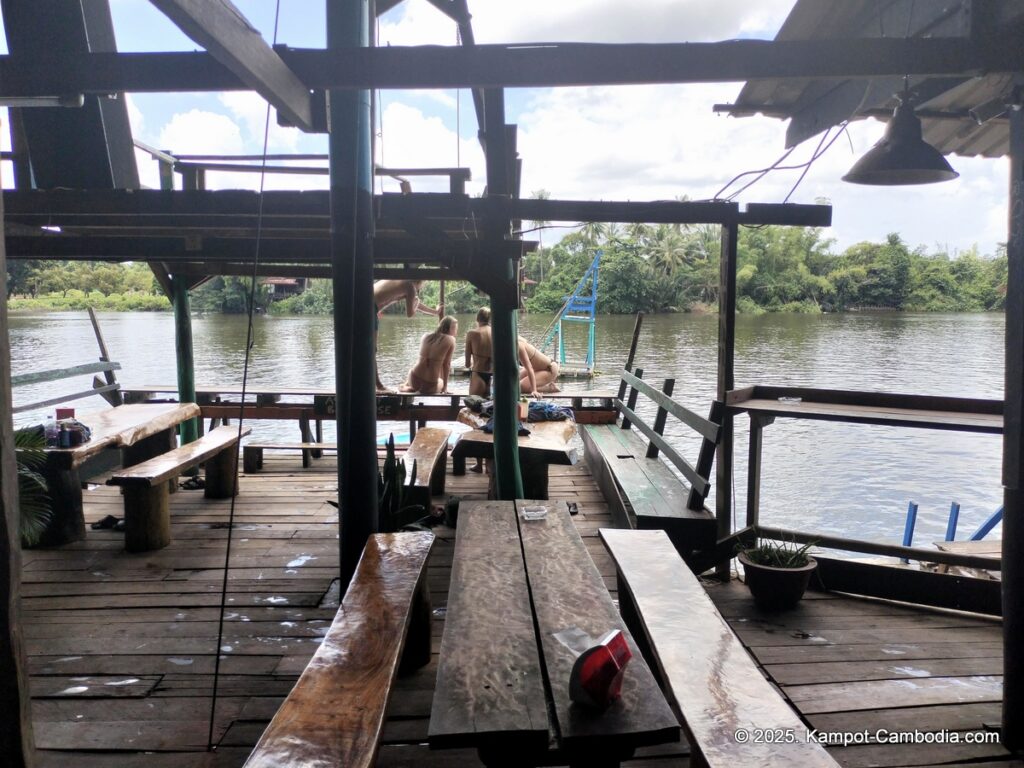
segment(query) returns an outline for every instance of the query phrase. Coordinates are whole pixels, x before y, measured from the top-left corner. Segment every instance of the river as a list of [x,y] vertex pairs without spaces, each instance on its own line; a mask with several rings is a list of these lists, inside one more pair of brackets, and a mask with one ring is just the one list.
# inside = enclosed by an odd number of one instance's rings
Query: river
[[[958,538],[964,538],[1001,503],[999,436],[782,419],[764,430],[761,519],[762,523],[895,543],[901,539],[908,500],[920,504],[915,544],[942,539],[951,500],[962,504]],[[739,316],[737,322],[736,385],[767,384],[990,398],[1002,398],[1004,317],[1000,314],[860,314]],[[706,413],[715,390],[717,326],[715,315],[655,315],[645,319],[636,362],[650,382],[675,377],[675,398],[698,413]],[[256,317],[248,386],[331,387],[333,380],[333,337],[331,317]],[[112,357],[124,366],[117,376],[124,386],[175,382],[174,329],[171,313],[108,313],[98,318]],[[9,319],[13,373],[77,365],[94,360],[98,352],[86,313],[12,314]],[[193,318],[197,384],[240,386],[244,364],[245,317],[208,315]],[[384,382],[396,387],[414,361],[421,335],[434,327],[431,318],[383,317],[379,340],[379,365]],[[590,383],[566,381],[564,387],[614,389],[632,337],[633,317],[607,315],[598,320],[598,376]],[[746,418],[737,418],[735,505],[740,522],[745,514]],[[90,387],[90,377],[17,389],[15,403]],[[551,317],[530,314],[520,318],[520,333],[539,344]],[[290,422],[256,423],[256,434],[297,439],[297,428]],[[690,461],[696,460],[697,440],[670,427],[668,435]],[[581,355],[585,342],[582,326],[567,342],[570,353]],[[80,413],[104,406],[97,396],[76,402]],[[459,356],[472,316],[460,317]],[[17,424],[38,423],[42,413],[18,414]],[[407,430],[403,425],[382,425],[381,432]]]

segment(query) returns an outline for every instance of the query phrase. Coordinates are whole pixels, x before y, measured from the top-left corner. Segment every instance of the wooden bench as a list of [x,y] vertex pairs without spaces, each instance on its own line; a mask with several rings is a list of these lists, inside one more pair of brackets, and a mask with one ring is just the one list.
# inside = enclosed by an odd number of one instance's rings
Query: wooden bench
[[[428,735],[431,749],[475,748],[486,766],[564,765],[609,767],[629,758],[637,747],[678,741],[679,726],[633,640],[626,635],[635,656],[626,670],[620,699],[604,710],[588,709],[570,701],[568,680],[577,655],[553,635],[574,626],[595,638],[614,628],[626,629],[604,582],[562,501],[493,501],[461,503],[446,617]],[[524,505],[544,504],[549,512],[543,520],[524,521],[520,513]]]
[[[838,765],[820,744],[808,741],[808,728],[765,677],[721,615],[699,581],[680,558],[664,532],[602,529],[600,535],[618,567],[620,609],[653,667],[659,670],[664,691],[675,703],[693,752],[692,764],[720,768],[758,768],[771,765],[822,767]],[[745,729],[751,736],[745,743],[735,737],[737,729]],[[771,742],[754,737],[755,732],[779,737]]]
[[[710,473],[716,447],[720,437],[721,408],[715,404],[708,419],[698,415],[671,399],[674,380],[666,380],[661,392],[642,380],[643,371],[623,371],[619,397],[614,403],[622,419],[619,425],[585,425],[581,431],[586,448],[586,458],[619,526],[665,530],[681,554],[688,558],[694,551],[713,549],[717,536],[717,526],[714,514],[704,505],[710,489]],[[702,441],[697,464],[692,466],[663,436],[669,414],[697,434]],[[636,413],[637,396],[642,393],[658,406],[653,426],[646,424]],[[689,487],[659,457],[660,453],[688,481]],[[628,400],[622,402],[628,387]]]
[[[186,470],[205,462],[206,475],[204,495],[208,498],[229,498],[237,492],[237,469],[239,429],[221,426],[211,431],[197,440],[116,472],[106,483],[124,487],[125,531],[125,546],[130,553],[164,548],[170,541],[169,482],[176,482],[176,478]],[[241,432],[242,436],[248,435],[252,428],[244,427]]]
[[[415,437],[404,455],[407,471],[411,475],[413,460],[417,465],[417,475],[411,489],[413,496],[409,503],[429,505],[430,496],[444,494],[449,439],[451,431],[447,429],[426,427],[418,430]],[[258,472],[263,467],[263,454],[265,450],[301,450],[303,454],[303,467],[309,467],[309,455],[313,450],[337,451],[337,443],[277,443],[249,443],[243,446],[243,469],[246,474]]]
[[325,638],[245,763],[245,768],[275,768],[307,766],[344,766],[348,768],[368,768],[374,765],[392,686],[398,671],[411,671],[428,663],[431,655],[431,615],[426,575],[428,558],[434,538],[430,532],[377,534],[370,537],[340,608]]

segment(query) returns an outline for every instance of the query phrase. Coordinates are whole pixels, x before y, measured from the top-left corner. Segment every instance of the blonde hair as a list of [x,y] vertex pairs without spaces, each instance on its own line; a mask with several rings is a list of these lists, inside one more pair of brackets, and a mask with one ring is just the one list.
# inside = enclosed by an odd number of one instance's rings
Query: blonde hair
[[437,340],[446,335],[449,335],[452,328],[457,325],[457,319],[454,317],[449,315],[442,318],[438,325],[436,330],[429,335],[430,340],[433,341]]
[[478,312],[476,316],[476,320],[479,325],[490,325],[491,309],[488,307],[482,307]]

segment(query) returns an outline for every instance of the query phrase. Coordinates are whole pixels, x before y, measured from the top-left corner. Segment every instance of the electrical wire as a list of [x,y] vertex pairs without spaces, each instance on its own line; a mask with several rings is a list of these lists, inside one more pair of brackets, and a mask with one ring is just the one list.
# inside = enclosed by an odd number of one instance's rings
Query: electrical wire
[[[271,107],[268,101],[266,111],[263,140],[262,165],[260,177],[253,265],[248,301],[248,318],[242,382],[238,418],[237,445],[241,444],[248,374],[250,365],[251,351],[254,345],[254,327],[253,322],[259,261],[263,230],[264,196],[269,138]],[[220,662],[223,650],[223,635],[227,596],[228,580],[237,495],[233,494],[230,503],[218,622],[217,640],[214,657],[214,670],[207,745],[207,752],[214,751],[214,734],[219,683]],[[279,27],[281,0],[276,0],[273,33],[273,45],[277,43]],[[237,462],[234,468],[237,483]]]

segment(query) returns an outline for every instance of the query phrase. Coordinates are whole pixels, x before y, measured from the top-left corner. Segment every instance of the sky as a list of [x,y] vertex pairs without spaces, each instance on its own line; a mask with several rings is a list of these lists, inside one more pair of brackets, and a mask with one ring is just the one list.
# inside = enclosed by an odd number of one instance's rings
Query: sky
[[[522,195],[545,189],[555,199],[628,200],[708,199],[739,173],[769,166],[783,154],[786,122],[762,117],[737,118],[713,113],[713,104],[734,101],[743,83],[679,86],[631,86],[506,90],[506,120],[518,125],[518,149],[523,162]],[[832,202],[834,224],[826,233],[838,249],[898,231],[911,246],[954,253],[976,247],[984,255],[1006,240],[1008,161],[950,156],[961,178],[944,184],[904,188],[860,187],[839,180],[854,162],[883,135],[883,123],[868,120],[857,122],[815,162],[790,199],[796,203]],[[793,0],[542,0],[468,0],[477,43],[571,42],[700,42],[740,38],[772,39],[793,5]],[[476,138],[477,126],[469,91],[386,91],[378,97],[376,161],[390,167],[466,166],[473,171],[468,193],[481,194],[485,181],[484,158]],[[216,94],[131,94],[126,98],[135,138],[173,154],[257,154],[262,152],[267,102],[252,92]],[[110,0],[118,46],[121,51],[195,50],[196,46],[146,0]],[[407,0],[379,19],[378,45],[456,45],[456,25],[425,0]],[[281,0],[276,42],[298,47],[324,47],[324,0]],[[326,137],[278,127],[272,114],[267,146],[269,153],[326,153]],[[739,195],[738,202],[782,203],[801,172],[778,170]],[[234,0],[268,42],[274,42],[275,0]],[[210,173],[209,188],[255,188],[260,182],[256,174]],[[326,188],[326,177],[268,176],[265,188]],[[158,187],[156,163],[139,150],[139,170],[144,185]],[[447,180],[415,178],[413,191],[446,191]],[[796,164],[812,156],[817,138],[802,144],[786,162]],[[380,180],[377,191],[399,191],[395,180]],[[564,230],[544,232],[544,244],[552,243]],[[4,168],[3,185],[10,185],[10,168]]]

